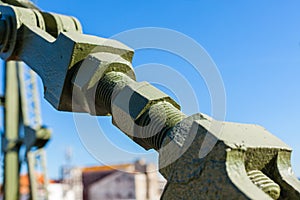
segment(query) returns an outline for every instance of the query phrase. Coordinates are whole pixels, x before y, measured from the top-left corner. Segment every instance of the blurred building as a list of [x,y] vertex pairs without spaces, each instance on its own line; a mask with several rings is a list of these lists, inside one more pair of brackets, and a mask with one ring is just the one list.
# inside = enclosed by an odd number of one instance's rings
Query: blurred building
[[137,161],[137,162],[130,164],[107,166],[99,166],[78,168],[78,167],[67,170],[67,178],[63,178],[64,184],[68,185],[67,191],[72,191],[76,200],[80,200],[111,199],[126,199],[149,200],[155,200],[160,198],[165,182],[159,175],[154,165],[145,163],[141,161]]
[[69,186],[68,185],[61,183],[50,183],[48,187],[48,200],[76,200],[74,191],[70,190],[67,190],[65,189]]
[[[47,195],[41,186],[44,184],[44,176],[37,174],[36,175],[38,186],[37,190],[38,192],[38,199],[44,199],[48,195],[48,200],[111,200],[124,199],[128,200],[132,199],[141,200],[159,200],[166,182],[159,174],[153,164],[147,164],[140,160],[133,163],[119,165],[105,166],[81,167],[76,167],[64,166],[62,172],[62,179],[57,181],[51,180],[48,186],[48,193]],[[29,200],[30,184],[28,175],[22,175],[20,178],[20,200]],[[0,191],[0,200],[2,199],[2,195]]]

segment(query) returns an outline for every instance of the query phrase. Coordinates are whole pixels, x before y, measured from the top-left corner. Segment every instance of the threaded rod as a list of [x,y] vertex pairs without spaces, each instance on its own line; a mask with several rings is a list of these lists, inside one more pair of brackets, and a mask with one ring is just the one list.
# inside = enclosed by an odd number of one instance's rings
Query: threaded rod
[[[161,146],[162,142],[168,131],[172,128],[184,118],[187,116],[184,114],[170,103],[165,101],[158,101],[149,108],[137,119],[135,119],[134,136],[129,136],[136,142],[142,146],[146,149],[152,148],[158,150]],[[125,86],[131,83],[136,82],[122,72],[108,72],[101,78],[98,84],[96,92],[96,111],[97,109],[97,105],[101,105],[103,110],[103,105],[109,114],[113,115],[112,110],[112,101]]]

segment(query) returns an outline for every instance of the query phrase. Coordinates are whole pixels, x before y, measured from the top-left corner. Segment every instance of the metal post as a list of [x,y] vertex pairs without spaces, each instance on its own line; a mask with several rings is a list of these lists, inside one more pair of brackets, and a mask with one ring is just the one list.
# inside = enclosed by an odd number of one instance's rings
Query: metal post
[[4,200],[18,200],[19,198],[19,148],[18,144],[19,136],[19,114],[20,110],[19,99],[18,80],[17,71],[17,62],[10,61],[5,63],[5,95],[4,118],[4,130],[5,138],[2,139],[2,144],[7,143],[2,147],[4,152]]

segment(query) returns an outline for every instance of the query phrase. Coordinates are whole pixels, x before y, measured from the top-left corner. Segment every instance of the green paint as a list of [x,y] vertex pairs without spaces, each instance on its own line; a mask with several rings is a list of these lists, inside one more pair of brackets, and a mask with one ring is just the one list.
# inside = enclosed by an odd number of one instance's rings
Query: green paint
[[[0,11],[12,19],[10,39],[11,43],[3,49],[2,58],[21,59],[31,66],[41,77],[46,88],[45,97],[56,109],[68,111],[87,112],[94,115],[112,115],[113,123],[138,144],[147,149],[154,148],[159,152],[160,172],[169,181],[161,199],[272,199],[300,199],[300,182],[293,176],[290,164],[290,158],[291,150],[287,145],[260,126],[215,121],[209,117],[202,114],[198,114],[188,117],[181,113],[179,105],[168,96],[147,83],[136,83],[131,64],[134,51],[118,41],[82,34],[77,21],[70,22],[71,17],[47,13],[40,13],[37,20],[32,9],[23,9],[10,6],[0,6]],[[17,126],[9,123],[17,119],[18,110],[16,92],[9,97],[13,101],[5,107],[12,110],[11,114],[6,113],[6,119],[12,119],[7,125],[11,139],[17,138]],[[17,182],[17,159],[15,151],[11,151],[6,158],[6,169],[14,165],[7,173],[13,178],[13,183]],[[260,182],[252,176],[252,172],[256,173],[269,183],[271,187]],[[16,197],[16,189],[7,183],[6,189],[10,190],[11,198]],[[90,72],[92,77],[86,76],[77,83],[75,76],[79,76],[86,72]],[[16,90],[16,82],[7,88],[7,90]],[[73,28],[67,33],[63,32],[70,23]],[[14,42],[18,34],[20,46],[16,47]],[[219,128],[214,126],[212,122],[217,122]],[[42,138],[50,135],[40,133]],[[4,29],[4,25],[0,23],[0,29]],[[1,38],[2,43],[8,38]],[[80,95],[72,96],[73,92]],[[73,106],[74,98],[77,105]],[[4,34],[7,30],[0,30]],[[45,25],[45,29],[40,28]]]
[[[20,104],[19,103],[19,95],[17,69],[17,63],[15,62],[11,61],[6,63],[5,70],[6,70],[5,77],[6,77],[5,84],[5,102],[4,117],[5,131],[4,129],[5,138],[9,141],[15,141],[19,140],[19,108]],[[18,200],[19,196],[19,147],[15,145],[13,148],[9,148],[4,154],[4,200]]]

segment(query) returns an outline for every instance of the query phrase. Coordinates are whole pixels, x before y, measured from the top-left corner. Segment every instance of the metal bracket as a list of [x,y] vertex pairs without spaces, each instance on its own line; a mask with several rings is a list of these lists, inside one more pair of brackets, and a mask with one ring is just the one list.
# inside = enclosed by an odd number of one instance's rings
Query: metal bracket
[[[82,34],[79,22],[75,18],[55,14],[43,13],[37,14],[36,10],[27,9],[10,6],[0,6],[0,11],[3,16],[0,26],[0,32],[8,37],[2,38],[0,57],[5,60],[21,60],[30,66],[33,70],[39,74],[43,81],[45,88],[45,98],[58,110],[72,111],[72,94],[69,88],[72,76],[76,70],[76,64],[84,60],[89,54],[97,52],[104,52],[118,55],[128,61],[132,61],[133,50],[119,42],[112,40]],[[89,112],[86,110],[77,110],[83,112]],[[57,22],[53,24],[53,20]],[[55,81],[52,80],[55,76]]]
[[14,150],[17,150],[20,146],[22,142],[20,141],[22,140],[8,140],[2,133],[1,135],[1,146],[2,152],[6,152]]
[[[261,127],[254,125],[246,125],[224,122],[219,122],[222,127],[219,132],[212,128],[213,119],[201,114],[188,117],[181,113],[177,104],[170,100],[168,96],[147,85],[139,88],[140,84],[135,82],[135,76],[131,65],[133,50],[117,41],[82,34],[79,22],[71,17],[41,12],[37,10],[11,6],[0,6],[0,11],[3,15],[0,21],[0,32],[4,37],[0,38],[0,57],[6,60],[12,59],[25,61],[42,79],[45,89],[45,97],[57,110],[84,112],[100,115],[112,115],[114,124],[122,130],[131,138],[145,148],[153,148],[159,151],[161,172],[168,181],[162,199],[218,199],[222,198],[233,199],[300,199],[300,184],[292,174],[290,164],[291,149],[284,143]],[[28,129],[28,139],[27,144],[28,148],[34,145],[44,145],[49,133],[36,134],[35,130]],[[92,107],[87,100],[88,95],[93,97]],[[79,74],[83,75],[79,81],[73,77]],[[76,99],[74,108],[73,91]]]
[[[183,120],[172,129],[165,138],[160,152],[160,171],[169,182],[163,194],[163,199],[214,199],[218,198],[227,199],[300,199],[300,183],[293,174],[290,162],[291,152],[291,148],[270,133],[262,127],[256,125],[225,122],[218,122],[208,117],[203,118],[199,113]],[[218,130],[214,127],[214,123],[219,123],[220,129]],[[178,145],[178,138],[180,138],[180,145]]]
[[23,142],[26,146],[26,149],[29,150],[33,147],[39,148],[43,148],[51,138],[51,132],[49,129],[42,127],[37,130],[34,129],[26,126],[25,129],[25,136],[23,140]]

